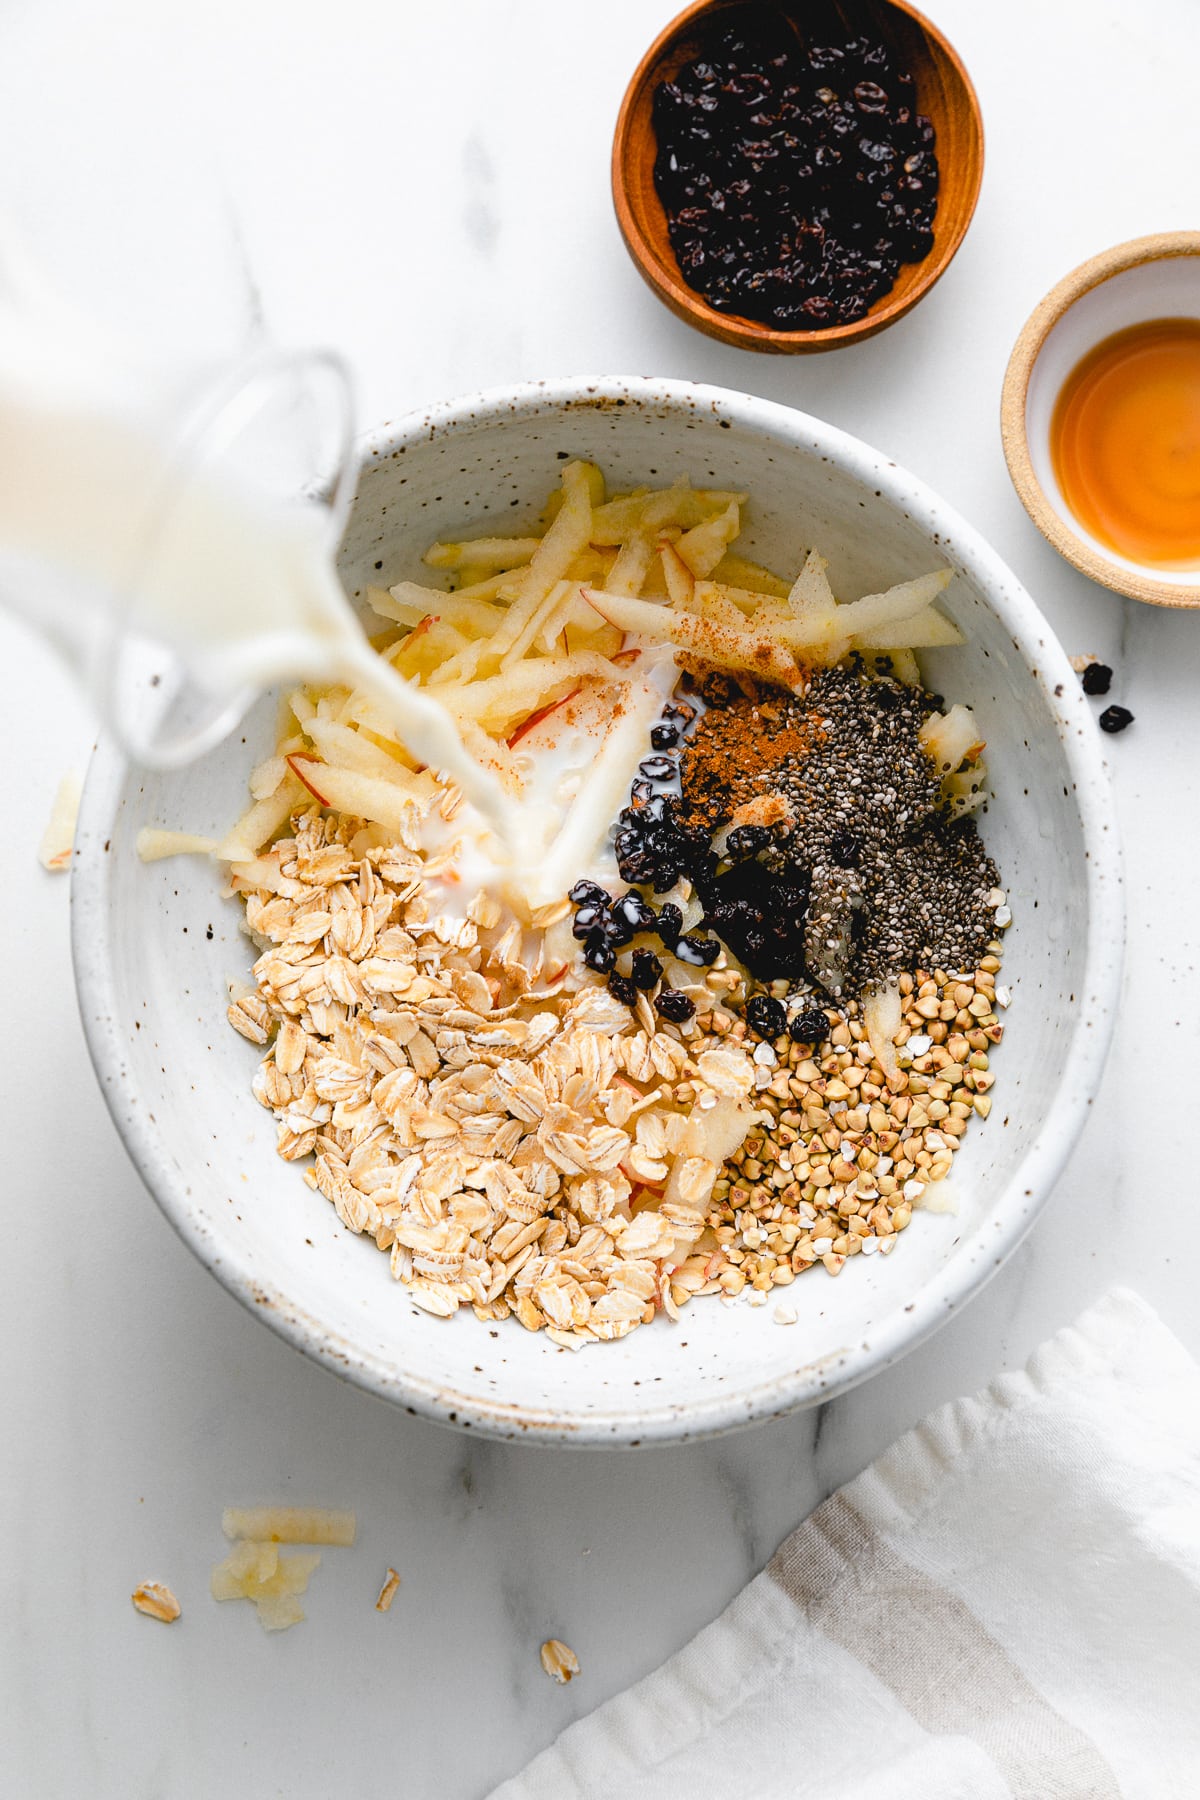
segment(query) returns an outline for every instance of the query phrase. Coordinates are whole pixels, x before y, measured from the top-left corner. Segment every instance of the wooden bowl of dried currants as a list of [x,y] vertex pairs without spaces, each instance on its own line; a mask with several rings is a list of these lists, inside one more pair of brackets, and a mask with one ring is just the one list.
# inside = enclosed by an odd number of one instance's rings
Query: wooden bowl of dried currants
[[699,0],[671,23],[648,50],[625,93],[613,141],[612,186],[618,222],[631,256],[649,285],[678,316],[712,336],[745,349],[801,354],[835,348],[873,335],[909,311],[933,286],[955,255],[973,215],[983,175],[983,126],[977,96],[960,59],[941,33],[904,0]]

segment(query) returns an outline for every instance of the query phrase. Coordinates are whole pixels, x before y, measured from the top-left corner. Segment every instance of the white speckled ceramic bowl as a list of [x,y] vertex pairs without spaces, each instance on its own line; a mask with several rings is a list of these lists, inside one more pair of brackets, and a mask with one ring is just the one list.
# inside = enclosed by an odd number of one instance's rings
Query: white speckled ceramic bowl
[[996,793],[982,826],[1014,908],[1004,975],[1013,992],[990,1121],[971,1130],[956,1165],[958,1216],[917,1215],[893,1256],[853,1261],[835,1281],[818,1268],[787,1290],[799,1322],[784,1329],[763,1309],[696,1302],[676,1326],[663,1319],[620,1342],[572,1354],[513,1325],[483,1327],[468,1313],[440,1322],[412,1305],[374,1245],[341,1229],[330,1206],[274,1155],[274,1125],[249,1092],[258,1053],[226,1026],[227,978],[246,975],[252,956],[237,901],[221,900],[215,868],[196,858],[140,865],[133,840],[145,824],[220,833],[242,809],[247,771],[272,741],[274,703],[265,700],[232,739],[197,766],[170,774],[140,775],[103,746],[93,759],[80,818],[73,896],[75,960],[83,1019],[105,1097],[146,1184],[176,1229],[233,1294],[300,1349],[381,1396],[432,1418],[526,1442],[629,1445],[710,1435],[831,1397],[897,1358],[929,1334],[986,1281],[1030,1227],[1083,1124],[1099,1080],[1117,999],[1122,936],[1119,859],[1098,737],[1065,656],[1031,599],[981,539],[922,485],[875,451],[814,419],[759,399],[671,382],[605,379],[545,383],[467,398],[384,428],[369,443],[342,559],[349,588],[414,575],[425,543],[494,521],[516,531],[533,515],[565,455],[594,457],[617,487],[682,477],[751,493],[745,552],[789,570],[814,541],[829,558],[835,590],[853,596],[948,561],[957,572],[944,600],[969,642],[929,660],[934,681],[978,709]]

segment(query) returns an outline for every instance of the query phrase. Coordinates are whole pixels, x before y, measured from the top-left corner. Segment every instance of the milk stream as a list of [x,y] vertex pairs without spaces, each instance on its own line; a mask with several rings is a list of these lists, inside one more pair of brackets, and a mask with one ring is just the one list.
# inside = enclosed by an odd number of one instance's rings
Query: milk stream
[[516,804],[464,747],[452,716],[433,697],[405,681],[370,648],[335,572],[328,540],[328,518],[316,502],[272,500],[207,467],[171,469],[165,433],[149,410],[133,401],[118,406],[112,394],[90,391],[78,372],[0,354],[0,546],[79,577],[79,592],[117,609],[133,595],[130,623],[171,650],[205,690],[231,696],[241,688],[299,679],[346,682],[371,694],[410,753],[457,783],[511,856],[519,841]]

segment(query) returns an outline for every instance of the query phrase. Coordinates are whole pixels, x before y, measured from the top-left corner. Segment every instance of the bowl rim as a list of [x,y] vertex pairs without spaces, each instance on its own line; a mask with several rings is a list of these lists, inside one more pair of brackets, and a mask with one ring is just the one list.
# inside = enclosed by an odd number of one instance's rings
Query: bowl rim
[[653,292],[678,317],[695,328],[733,346],[754,351],[793,354],[817,353],[869,339],[903,317],[929,293],[952,263],[973,220],[981,190],[986,149],[984,123],[978,94],[962,59],[941,29],[907,0],[881,0],[882,4],[907,17],[940,52],[960,85],[973,127],[975,175],[954,225],[939,248],[936,231],[934,249],[918,268],[924,270],[900,298],[885,293],[857,322],[805,332],[785,331],[715,308],[663,263],[640,225],[629,202],[625,176],[633,112],[643,87],[676,38],[688,31],[703,13],[730,4],[730,0],[696,0],[666,24],[641,58],[625,90],[615,126],[610,164],[612,201],[621,235],[632,261]]
[[1099,740],[1080,685],[1048,624],[1016,578],[981,536],[921,482],[880,452],[823,421],[774,402],[716,387],[643,377],[579,377],[496,387],[417,410],[361,439],[363,465],[486,419],[626,405],[698,411],[825,456],[951,547],[958,563],[980,586],[1043,694],[1075,785],[1084,846],[1088,919],[1086,960],[1054,1116],[1031,1145],[1005,1186],[987,1256],[957,1255],[865,1340],[741,1391],[723,1391],[685,1406],[662,1401],[639,1413],[538,1408],[453,1390],[341,1339],[224,1245],[219,1255],[191,1204],[189,1184],[173,1168],[146,1110],[130,1091],[119,1020],[107,896],[111,859],[105,852],[133,771],[113,743],[101,738],[92,754],[80,809],[71,893],[71,940],[78,1000],[89,1053],[113,1121],[144,1183],[172,1227],[233,1296],[295,1348],[368,1391],[435,1421],[517,1441],[579,1446],[662,1443],[713,1436],[830,1399],[891,1364],[930,1335],[1000,1267],[1030,1227],[1082,1129],[1106,1059],[1121,977],[1123,930],[1121,862],[1113,804]]
[[1011,351],[1002,388],[1000,411],[1001,438],[1009,473],[1019,499],[1035,526],[1055,549],[1080,572],[1117,593],[1150,604],[1182,610],[1200,608],[1200,580],[1188,587],[1134,571],[1109,559],[1078,535],[1062,512],[1051,503],[1034,469],[1027,432],[1028,391],[1033,372],[1050,333],[1080,299],[1114,277],[1153,262],[1200,256],[1200,232],[1182,231],[1151,234],[1123,242],[1091,257],[1066,274],[1044,297],[1027,319]]

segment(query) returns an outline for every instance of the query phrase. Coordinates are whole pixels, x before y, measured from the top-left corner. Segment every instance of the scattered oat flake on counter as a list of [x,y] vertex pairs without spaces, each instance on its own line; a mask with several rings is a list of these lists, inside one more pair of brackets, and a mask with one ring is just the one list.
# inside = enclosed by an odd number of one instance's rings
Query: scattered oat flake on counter
[[61,779],[55,794],[50,814],[39,847],[38,855],[43,867],[51,872],[62,872],[70,867],[82,786],[79,776],[71,771]]
[[401,1583],[401,1577],[395,1569],[389,1566],[375,1605],[377,1611],[386,1612],[390,1610],[393,1601]]
[[165,1623],[171,1623],[181,1616],[181,1607],[175,1595],[166,1584],[158,1582],[147,1582],[139,1585],[131,1596],[132,1603],[139,1612]]
[[580,1664],[574,1652],[562,1640],[550,1639],[541,1646],[540,1657],[543,1668],[549,1676],[561,1685],[565,1685],[580,1672]]

